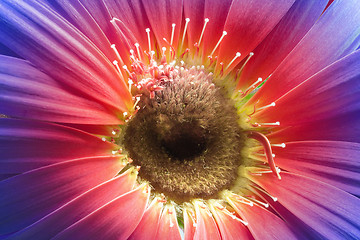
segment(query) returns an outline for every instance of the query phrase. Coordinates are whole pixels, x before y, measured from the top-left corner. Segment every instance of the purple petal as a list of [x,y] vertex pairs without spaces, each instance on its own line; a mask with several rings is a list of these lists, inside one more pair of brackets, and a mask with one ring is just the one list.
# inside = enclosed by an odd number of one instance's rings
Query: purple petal
[[112,155],[112,151],[119,147],[109,142],[105,142],[94,136],[75,129],[54,124],[34,122],[30,121],[0,118],[0,174],[17,174],[47,165],[57,163],[76,158],[80,158],[100,156]]
[[74,95],[63,89],[61,85],[26,61],[6,56],[0,56],[0,111],[6,115],[15,117],[67,123],[98,124],[121,123],[115,112],[105,107],[104,105],[92,100]]
[[80,96],[95,100],[119,114],[123,111],[126,111],[131,101],[131,98],[124,81],[120,76],[113,65],[99,50],[96,46],[77,29],[47,7],[36,1],[25,2],[19,1],[3,0],[0,5],[0,41],[21,56],[28,60],[57,81],[64,86]]
[[141,219],[144,213],[146,207],[150,192],[146,190],[146,186],[141,186],[136,189],[119,197],[100,208],[81,220],[71,226],[53,238],[57,240],[62,239],[66,240],[71,239],[92,239],[96,240],[101,239],[113,240],[122,239],[127,239],[134,230]]
[[16,232],[32,224],[76,197],[99,184],[112,178],[122,169],[123,164],[118,157],[98,157],[77,159],[44,167],[18,175],[0,182],[0,192],[3,193],[0,197],[0,235]]
[[269,174],[258,177],[252,179],[269,192],[272,196],[277,197],[279,202],[291,212],[311,228],[318,233],[325,239],[356,239],[360,234],[360,217],[358,213],[360,212],[360,199],[353,196],[337,188],[322,182],[298,175],[283,172],[281,175],[282,179],[278,180],[275,176]]
[[318,21],[294,49],[285,59],[272,74],[268,80],[260,90],[255,95],[248,104],[252,104],[259,100],[261,105],[266,105],[274,101],[302,82],[330,64],[350,53],[357,49],[360,43],[360,39],[359,35],[360,31],[360,11],[357,10],[360,8],[360,1],[354,0],[336,1],[328,8]]
[[128,171],[117,177],[95,187],[69,202],[32,225],[11,236],[14,239],[29,239],[46,240],[53,237],[71,225],[85,217],[97,209],[105,205],[117,197],[130,191],[134,186],[137,174],[132,173],[130,169]]

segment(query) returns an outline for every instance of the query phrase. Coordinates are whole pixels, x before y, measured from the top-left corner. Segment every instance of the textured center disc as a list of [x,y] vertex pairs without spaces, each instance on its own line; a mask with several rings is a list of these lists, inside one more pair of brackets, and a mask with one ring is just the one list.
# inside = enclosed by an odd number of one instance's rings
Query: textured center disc
[[238,169],[242,162],[241,155],[244,139],[242,132],[238,124],[239,119],[232,101],[223,94],[221,90],[212,83],[212,78],[201,71],[192,69],[183,71],[171,81],[162,84],[163,90],[156,92],[154,99],[143,97],[139,104],[141,108],[128,124],[124,134],[123,145],[136,165],[141,166],[140,177],[150,182],[156,192],[163,193],[172,200],[179,202],[189,201],[194,198],[215,198],[219,192],[232,186],[238,175]]

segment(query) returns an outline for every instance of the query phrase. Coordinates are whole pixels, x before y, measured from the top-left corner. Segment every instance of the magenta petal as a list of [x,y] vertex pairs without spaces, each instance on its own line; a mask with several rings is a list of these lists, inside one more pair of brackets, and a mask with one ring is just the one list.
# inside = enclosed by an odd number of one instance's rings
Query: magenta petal
[[0,192],[3,193],[0,197],[0,235],[16,232],[37,221],[76,197],[103,182],[115,176],[124,166],[118,157],[96,157],[88,158],[78,159],[48,166],[24,173],[0,182]]
[[329,66],[320,72],[316,74],[283,96],[275,102],[276,106],[267,108],[253,116],[258,122],[274,122],[279,121],[282,126],[293,126],[316,121],[325,120],[339,115],[350,114],[360,110],[360,86],[359,82],[360,74],[360,51],[356,51]]
[[358,213],[360,212],[360,200],[354,196],[325,183],[305,177],[289,173],[282,173],[282,178],[280,181],[272,175],[264,175],[260,177],[253,178],[253,180],[259,184],[272,195],[278,198],[279,202],[311,228],[315,231],[322,235],[323,239],[357,239],[360,234],[360,218]]
[[53,238],[57,240],[62,239],[66,240],[71,239],[95,239],[93,240],[103,239],[110,240],[127,239],[134,230],[140,221],[144,213],[150,193],[144,184],[136,189],[115,199],[92,213],[86,217],[71,226]]
[[182,0],[184,1],[184,14],[185,18],[189,18],[190,20],[187,30],[188,41],[188,45],[191,49],[197,41],[198,42],[202,29],[203,23],[204,25],[204,20],[206,17],[204,16],[205,2],[207,1]]
[[69,202],[32,225],[13,235],[11,239],[29,239],[46,240],[51,238],[68,227],[114,199],[123,194],[130,191],[134,186],[137,174],[132,173],[129,169],[128,171],[117,177],[95,187]]
[[164,37],[170,44],[172,33],[172,24],[176,24],[175,25],[172,47],[177,47],[177,43],[180,36],[180,29],[182,17],[182,13],[183,5],[182,0],[161,0],[153,1],[143,0],[142,2],[155,35],[159,43],[168,48],[170,47],[163,40]]
[[157,231],[157,227],[159,223],[161,212],[163,208],[163,204],[161,200],[157,198],[154,198],[152,202],[148,208],[146,210],[140,222],[134,231],[128,239],[137,240],[155,239]]
[[254,49],[254,57],[248,62],[241,75],[238,85],[239,88],[246,88],[254,82],[260,77],[266,79],[281,62],[298,43],[318,19],[325,7],[327,0],[314,1],[310,0],[306,0],[304,1],[296,1],[290,9],[277,25],[261,43],[261,44]]
[[232,2],[225,24],[224,29],[227,33],[222,43],[218,53],[219,58],[218,62],[228,63],[235,56],[236,52],[240,52],[242,55],[239,59],[246,57],[266,36],[272,30],[293,4],[295,0],[268,0],[270,1],[256,0],[251,1],[245,0],[237,0]]
[[286,143],[286,148],[274,148],[275,158],[276,164],[280,167],[286,170],[319,180],[344,190],[355,195],[360,196],[360,165],[359,158],[360,144],[356,143],[335,141],[305,141],[301,142],[294,142]]
[[0,112],[9,116],[15,117],[66,123],[98,124],[121,123],[120,119],[115,115],[117,114],[96,101],[74,95],[63,89],[58,83],[26,61],[6,56],[0,56]]
[[195,208],[196,216],[196,226],[193,240],[213,239],[212,240],[222,239],[221,238],[220,234],[216,223],[210,211],[203,203],[198,201],[194,201],[193,203]]
[[0,118],[0,174],[17,174],[47,165],[57,163],[76,158],[80,158],[100,156],[112,155],[112,150],[115,150],[119,147],[109,142],[105,142],[98,138],[79,130],[54,124],[12,119]]
[[357,49],[360,43],[359,33],[360,31],[360,13],[358,10],[360,7],[360,1],[354,0],[336,1],[329,7],[317,22],[294,49],[277,68],[265,84],[256,94],[249,103],[255,103],[258,99],[261,106],[266,105],[274,101],[328,65]]
[[244,225],[244,222],[242,222],[223,207],[214,206],[210,206],[211,211],[218,225],[222,240],[244,239],[253,239],[253,238],[247,227],[247,226]]
[[180,230],[177,221],[176,211],[173,205],[166,205],[163,210],[160,219],[157,230],[157,234],[155,239],[164,240],[170,239],[175,240],[181,240]]
[[233,207],[238,214],[248,223],[248,227],[250,231],[255,239],[264,239],[268,240],[273,239],[284,240],[293,239],[297,239],[294,234],[284,221],[273,213],[255,204],[251,205],[251,206],[240,201],[235,198],[230,196],[228,199],[229,204]]
[[119,114],[123,111],[126,111],[131,101],[131,97],[123,80],[118,73],[113,65],[99,50],[96,46],[77,29],[52,11],[47,7],[35,1],[26,2],[22,1],[1,1],[0,8],[1,19],[0,26],[0,41],[35,65],[40,69],[56,80],[62,85],[72,90],[77,94],[86,98],[93,99]]

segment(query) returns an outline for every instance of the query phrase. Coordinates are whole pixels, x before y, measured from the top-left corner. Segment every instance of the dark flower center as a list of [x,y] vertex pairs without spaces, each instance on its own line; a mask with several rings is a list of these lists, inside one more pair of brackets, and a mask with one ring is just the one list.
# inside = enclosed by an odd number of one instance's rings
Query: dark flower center
[[150,182],[157,193],[163,193],[171,199],[177,202],[189,201],[194,198],[212,198],[217,197],[218,193],[233,186],[238,176],[238,169],[242,163],[241,152],[244,140],[243,133],[238,124],[239,118],[231,100],[225,96],[221,89],[212,84],[212,77],[205,74],[199,70],[182,70],[179,75],[172,80],[162,83],[163,90],[157,92],[153,98],[143,96],[139,103],[140,109],[126,127],[123,141],[126,151],[133,160],[133,164],[141,166],[140,177]]

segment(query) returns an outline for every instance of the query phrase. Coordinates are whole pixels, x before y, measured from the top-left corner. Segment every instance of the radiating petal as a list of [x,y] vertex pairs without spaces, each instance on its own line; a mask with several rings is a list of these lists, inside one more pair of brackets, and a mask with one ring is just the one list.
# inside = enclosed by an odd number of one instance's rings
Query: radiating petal
[[248,227],[250,231],[255,239],[275,239],[279,240],[281,239],[285,240],[290,239],[297,239],[294,234],[284,221],[273,213],[255,204],[251,205],[243,203],[232,196],[227,197],[228,202],[243,219],[248,223]]
[[6,45],[21,56],[27,59],[61,84],[72,90],[80,96],[95,100],[104,105],[120,116],[121,111],[126,111],[131,102],[131,98],[125,83],[112,64],[99,50],[96,46],[92,43],[77,29],[47,7],[35,1],[30,2],[6,0],[1,2],[0,7],[0,41]]
[[217,206],[210,205],[210,209],[217,223],[221,235],[221,239],[225,240],[242,239],[254,239],[246,226],[245,227],[244,222],[243,222],[229,212],[223,207],[221,208]]
[[267,135],[271,143],[277,143],[293,141],[316,140],[326,140],[341,141],[356,142],[360,142],[360,110],[342,115],[329,119],[325,121],[322,120],[304,124],[288,127],[283,129]]
[[150,193],[148,190],[146,185],[142,185],[134,190],[117,198],[90,214],[86,217],[71,226],[53,238],[57,240],[62,239],[66,240],[71,239],[95,239],[93,240],[104,239],[110,240],[113,239],[127,239],[134,230],[141,219],[144,213]]
[[69,202],[32,225],[11,236],[11,239],[29,239],[46,240],[53,237],[71,225],[85,217],[91,213],[119,196],[129,192],[134,186],[137,174],[136,175],[131,168],[121,175],[95,187]]
[[290,9],[277,25],[261,43],[253,50],[254,55],[243,70],[238,83],[238,88],[242,88],[243,85],[246,88],[260,77],[266,79],[289,53],[297,44],[309,30],[320,16],[328,0],[315,1],[309,0],[303,0],[301,1],[296,1]]
[[18,175],[0,182],[0,192],[3,193],[0,197],[0,235],[16,232],[37,221],[74,198],[103,182],[113,177],[123,168],[123,162],[117,157],[93,157],[73,160],[44,167]]
[[349,114],[360,110],[360,51],[357,51],[336,62],[310,78],[283,96],[275,102],[276,106],[267,108],[256,114],[252,117],[260,122],[274,122],[279,121],[282,126],[296,125],[323,120],[344,114]]
[[15,117],[67,123],[98,124],[121,123],[120,119],[116,115],[116,114],[105,106],[95,101],[82,97],[77,96],[63,89],[58,83],[26,61],[24,60],[0,55],[0,111],[6,115]]
[[154,198],[152,202],[148,208],[146,210],[140,222],[134,231],[128,239],[137,240],[155,239],[157,231],[157,227],[159,224],[160,217],[162,209],[163,209],[163,205],[162,201],[158,198]]
[[80,158],[100,156],[112,155],[112,151],[119,147],[109,142],[105,142],[98,138],[79,130],[54,124],[4,118],[0,118],[0,174],[16,174],[47,165],[57,163],[76,158]]
[[[188,44],[189,48],[192,48],[196,42],[198,42],[199,39],[201,34],[202,28],[204,24],[204,20],[207,16],[204,16],[205,2],[207,1],[193,0],[183,0],[184,2],[184,14],[185,18],[189,18],[191,20],[190,21],[187,28]],[[183,37],[181,34],[181,38]],[[186,49],[181,49],[184,50]]]
[[291,172],[296,173],[316,179],[337,187],[356,195],[360,196],[360,164],[359,160],[360,144],[358,143],[331,141],[305,141],[301,142],[294,142],[286,143],[286,148],[274,148],[276,165]]
[[359,214],[360,210],[360,200],[352,195],[340,190],[337,188],[322,182],[298,175],[283,172],[281,180],[276,179],[274,176],[269,174],[254,178],[252,179],[256,182],[271,194],[277,197],[279,201],[283,205],[315,231],[322,235],[323,239],[357,239],[360,234]]
[[172,29],[172,24],[176,24],[175,25],[173,36],[173,42],[172,46],[177,46],[178,40],[180,35],[180,31],[182,16],[183,0],[163,0],[153,1],[143,0],[142,2],[155,35],[159,43],[168,48],[169,46],[163,40],[165,37],[169,43],[171,43]]
[[252,104],[259,100],[261,105],[266,105],[274,101],[296,86],[328,65],[357,49],[360,44],[360,14],[360,1],[353,0],[347,1],[336,1],[328,8],[318,21],[294,49],[277,68],[265,84],[247,104]]
[[174,206],[172,205],[166,205],[163,210],[160,219],[157,230],[157,234],[155,239],[161,239],[182,240],[179,229],[180,231],[177,221],[176,212]]
[[234,0],[231,6],[225,23],[224,30],[227,31],[227,35],[224,39],[220,47],[218,55],[218,63],[222,62],[227,63],[234,57],[236,52],[239,52],[243,55],[237,60],[239,61],[248,55],[266,36],[272,30],[293,4],[295,0],[272,0],[268,1],[256,0],[251,1],[243,0]]
[[190,240],[194,239],[194,235],[196,228],[195,214],[191,211],[185,207],[183,210],[184,226],[184,239],[186,240]]
[[108,59],[115,59],[116,56],[114,52],[109,46],[111,45],[108,39],[102,30],[97,23],[84,6],[79,0],[74,0],[70,1],[64,0],[45,0],[46,3],[58,13],[60,14],[84,34],[105,54]]
[[194,236],[194,240],[205,240],[210,239],[212,240],[221,239],[220,233],[215,221],[210,211],[203,203],[196,200],[196,201],[193,202],[195,208],[196,216],[196,226]]

